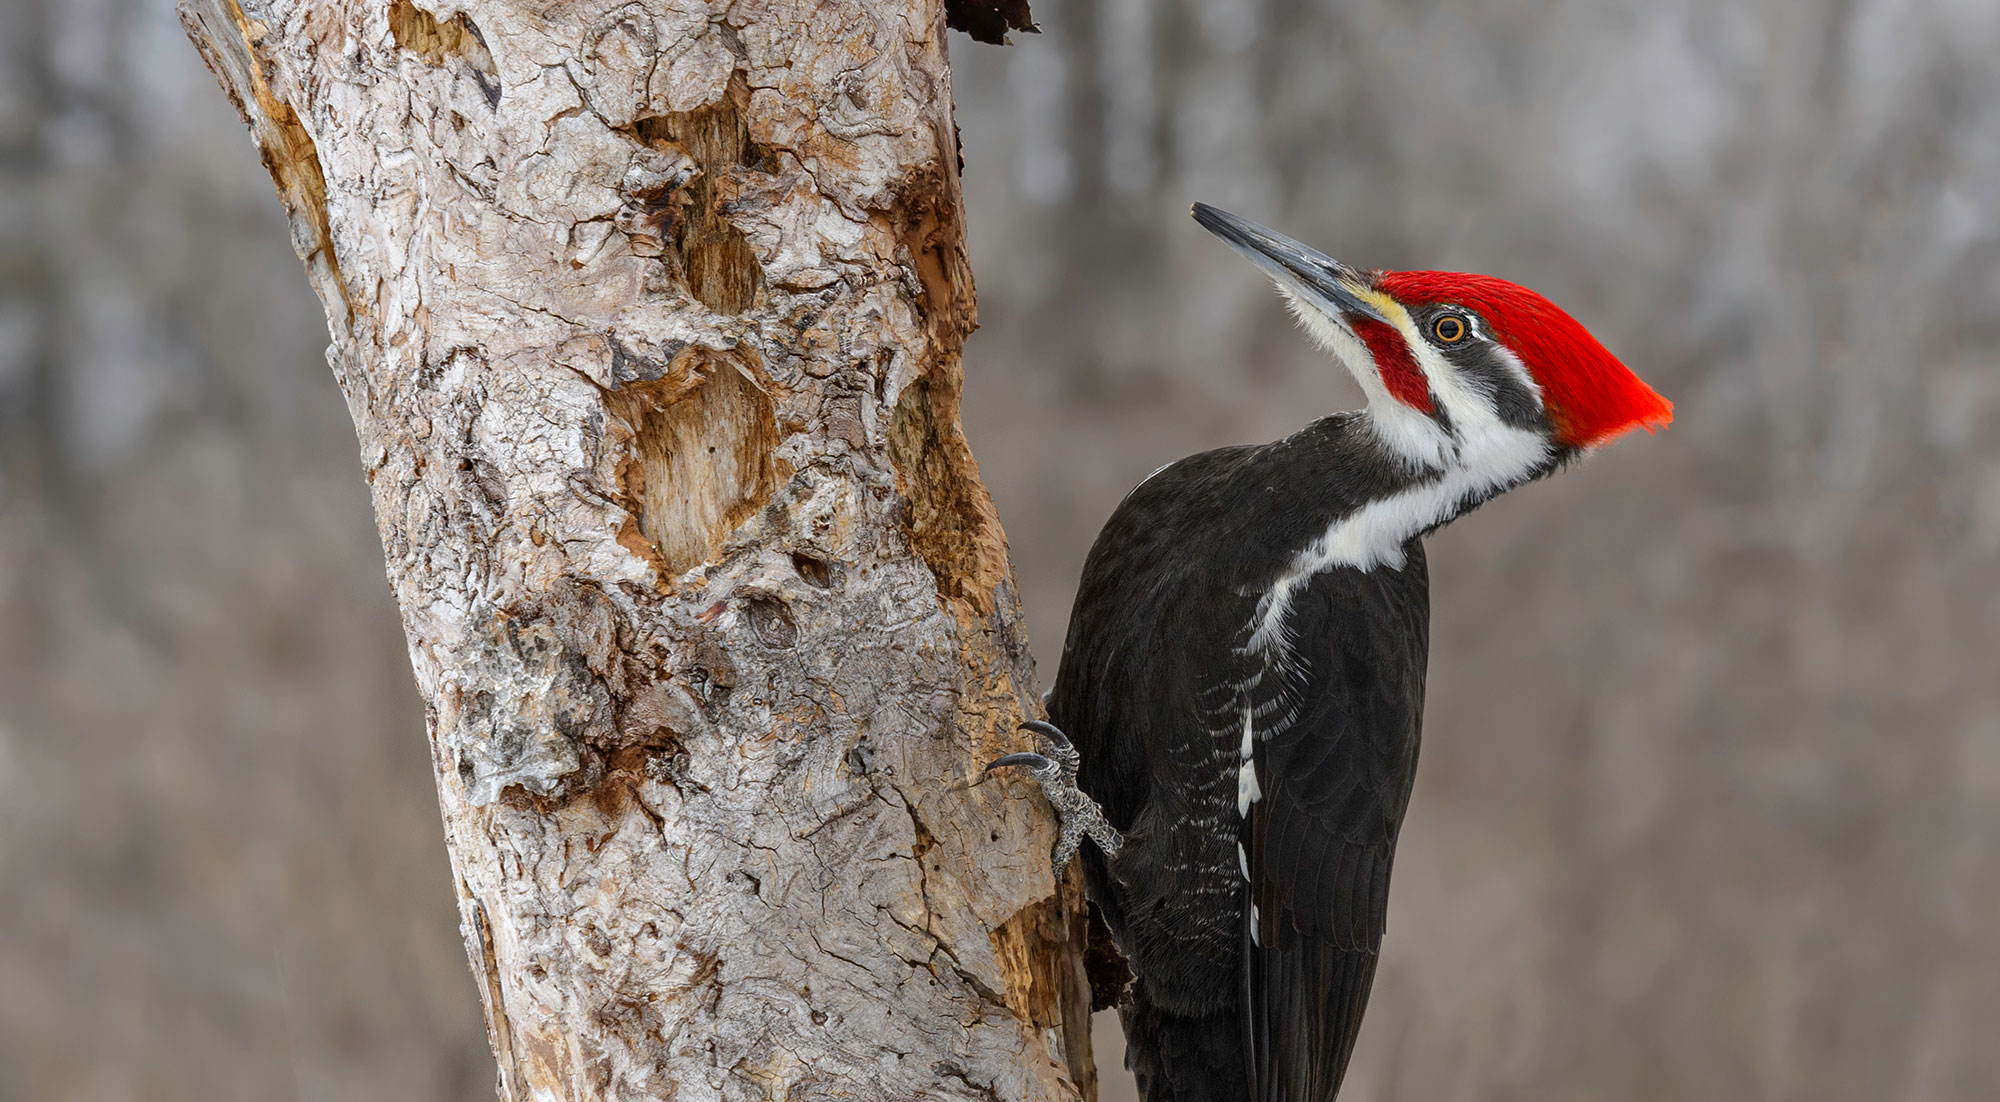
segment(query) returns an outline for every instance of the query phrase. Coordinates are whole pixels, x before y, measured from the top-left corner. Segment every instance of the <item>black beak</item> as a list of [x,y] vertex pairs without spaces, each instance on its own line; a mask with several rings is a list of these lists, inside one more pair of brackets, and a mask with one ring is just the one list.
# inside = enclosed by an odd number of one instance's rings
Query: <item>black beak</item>
[[1227,212],[1202,203],[1194,203],[1191,214],[1198,223],[1236,249],[1273,278],[1319,300],[1334,311],[1388,323],[1380,312],[1357,295],[1357,289],[1367,287],[1367,281],[1355,270],[1295,240]]

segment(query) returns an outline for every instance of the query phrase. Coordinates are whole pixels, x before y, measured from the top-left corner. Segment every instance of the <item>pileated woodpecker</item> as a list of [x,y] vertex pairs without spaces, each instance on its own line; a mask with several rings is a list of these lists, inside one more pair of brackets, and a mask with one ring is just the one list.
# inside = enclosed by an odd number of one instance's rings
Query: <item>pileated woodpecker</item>
[[1162,467],[1128,494],[1097,538],[1084,567],[1057,679],[1038,731],[1046,752],[1008,755],[993,765],[1027,767],[1061,816],[1058,875],[1086,836],[1086,888],[1136,977],[1121,1011],[1131,1067],[1147,1102],[1325,1102],[1335,1097],[1356,1039],[1382,943],[1394,849],[1414,780],[1425,683],[1429,603],[1422,537],[1504,491],[1542,477],[1633,427],[1665,427],[1673,409],[1574,320],[1539,294],[1491,276],[1425,271],[1361,271],[1231,214],[1197,203],[1193,217],[1269,275],[1306,331],[1360,381],[1368,408],[1325,418],[1278,442],[1208,451]]

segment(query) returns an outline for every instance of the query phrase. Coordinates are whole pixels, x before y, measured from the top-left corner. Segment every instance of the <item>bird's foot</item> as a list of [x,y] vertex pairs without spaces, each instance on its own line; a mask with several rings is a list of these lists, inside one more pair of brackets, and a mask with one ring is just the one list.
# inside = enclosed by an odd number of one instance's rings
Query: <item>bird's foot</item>
[[1060,826],[1059,840],[1052,854],[1053,869],[1059,879],[1085,837],[1090,837],[1107,857],[1116,856],[1123,844],[1122,835],[1108,822],[1100,806],[1076,786],[1079,757],[1073,745],[1059,728],[1043,721],[1027,721],[1020,728],[1040,735],[1047,748],[1047,753],[1015,753],[999,758],[987,766],[988,770],[1005,767],[1023,767],[1034,777],[1057,814]]

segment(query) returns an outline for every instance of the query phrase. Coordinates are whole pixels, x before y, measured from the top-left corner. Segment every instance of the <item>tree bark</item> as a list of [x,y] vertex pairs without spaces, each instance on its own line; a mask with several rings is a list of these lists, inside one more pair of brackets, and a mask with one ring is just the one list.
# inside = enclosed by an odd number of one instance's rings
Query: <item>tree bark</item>
[[959,428],[960,347],[975,323],[939,0],[184,0],[183,23],[252,130],[330,324],[329,360],[349,403],[426,714],[462,923],[506,1099],[1058,1098],[1093,1094],[1077,886],[1051,880],[1048,813],[1015,778],[981,783],[979,763],[1009,748],[1036,696],[1002,534]]

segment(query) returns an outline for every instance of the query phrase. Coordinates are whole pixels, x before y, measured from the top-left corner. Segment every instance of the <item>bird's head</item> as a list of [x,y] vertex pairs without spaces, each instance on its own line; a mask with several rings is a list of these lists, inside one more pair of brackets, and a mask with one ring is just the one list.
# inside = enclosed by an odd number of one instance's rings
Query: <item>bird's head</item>
[[1632,373],[1571,316],[1535,292],[1507,281],[1483,275],[1428,271],[1363,271],[1348,267],[1296,241],[1206,204],[1195,204],[1194,219],[1250,259],[1275,282],[1304,328],[1354,375],[1367,394],[1371,418],[1384,441],[1415,467],[1438,468],[1524,463],[1537,447],[1546,453],[1536,467],[1602,444],[1638,427],[1656,430],[1672,421],[1672,405]]

